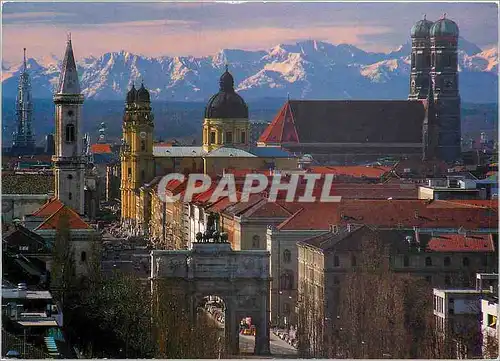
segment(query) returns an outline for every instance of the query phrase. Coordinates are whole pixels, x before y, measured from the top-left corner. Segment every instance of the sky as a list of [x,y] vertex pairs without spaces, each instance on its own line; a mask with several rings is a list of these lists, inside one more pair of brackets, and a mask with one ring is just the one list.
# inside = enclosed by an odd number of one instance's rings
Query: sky
[[109,2],[33,3],[10,2],[3,3],[2,12],[2,61],[6,63],[18,63],[22,58],[22,47],[28,48],[28,56],[40,59],[49,58],[53,55],[62,57],[68,32],[70,32],[76,57],[100,56],[107,52],[124,50],[132,53],[150,56],[201,56],[212,55],[222,49],[264,50],[280,44],[310,39],[329,42],[334,44],[349,43],[367,51],[386,52],[393,50],[409,40],[409,32],[412,25],[426,14],[428,20],[438,20],[446,12],[446,17],[454,20],[460,27],[461,36],[482,48],[490,48],[498,45],[498,9],[496,4],[471,2],[449,3],[374,3],[350,2],[346,3],[304,2],[262,2],[233,4],[208,2],[132,3]]

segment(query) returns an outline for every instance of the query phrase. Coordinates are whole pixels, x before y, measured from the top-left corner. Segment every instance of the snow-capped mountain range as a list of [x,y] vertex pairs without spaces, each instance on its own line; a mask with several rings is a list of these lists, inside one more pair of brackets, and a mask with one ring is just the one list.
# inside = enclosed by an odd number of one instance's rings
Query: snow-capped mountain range
[[[143,80],[146,87],[150,90],[153,100],[187,101],[204,101],[218,90],[218,80],[227,62],[235,80],[236,90],[246,99],[268,97],[286,97],[306,99],[407,99],[409,85],[411,46],[409,42],[395,51],[388,53],[376,53],[366,52],[354,46],[346,44],[335,45],[324,42],[310,40],[287,45],[278,45],[266,51],[223,50],[212,56],[200,57],[147,57],[123,51],[104,54],[100,57],[88,57],[78,61],[82,89],[86,99],[111,100],[123,99],[132,82],[139,83]],[[498,48],[484,50],[463,39],[459,40],[459,51],[460,91],[464,102],[496,102],[498,95]],[[60,59],[51,54],[41,59],[28,59],[28,67],[30,71],[34,98],[51,98],[53,86],[57,83],[60,69]],[[2,86],[4,97],[11,98],[16,96],[18,76],[22,64],[3,64]],[[74,44],[75,51],[78,56],[78,45]]]

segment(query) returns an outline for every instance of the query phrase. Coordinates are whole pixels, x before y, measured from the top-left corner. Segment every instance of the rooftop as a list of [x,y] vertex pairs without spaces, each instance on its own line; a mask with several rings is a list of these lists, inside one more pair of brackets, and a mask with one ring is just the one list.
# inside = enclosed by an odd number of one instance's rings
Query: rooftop
[[54,192],[54,174],[32,174],[28,173],[22,174],[16,174],[8,172],[2,172],[2,194],[41,194],[45,195]]

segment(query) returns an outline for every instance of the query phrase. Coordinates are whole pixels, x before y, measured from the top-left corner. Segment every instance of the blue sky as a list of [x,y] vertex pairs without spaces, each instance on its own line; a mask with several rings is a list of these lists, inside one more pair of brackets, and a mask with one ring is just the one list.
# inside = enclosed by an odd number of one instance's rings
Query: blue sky
[[315,3],[254,3],[232,4],[198,3],[30,3],[3,3],[3,59],[8,62],[17,62],[22,56],[22,48],[27,46],[29,56],[41,58],[53,55],[62,56],[67,32],[71,32],[77,57],[99,56],[106,52],[123,50],[148,56],[171,55],[191,55],[200,56],[211,55],[224,48],[236,48],[252,50],[265,49],[280,43],[290,43],[307,39],[327,41],[335,44],[349,43],[369,51],[389,51],[408,41],[410,27],[426,13],[428,19],[435,20],[447,13],[446,17],[456,21],[460,28],[461,36],[483,48],[496,47],[498,40],[498,9],[495,3]]

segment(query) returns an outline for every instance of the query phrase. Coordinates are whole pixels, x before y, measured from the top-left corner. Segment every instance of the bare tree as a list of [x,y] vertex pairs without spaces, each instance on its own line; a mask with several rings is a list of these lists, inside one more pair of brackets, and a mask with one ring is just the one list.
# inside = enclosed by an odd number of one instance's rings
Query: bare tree
[[155,295],[153,300],[153,325],[155,342],[159,345],[156,357],[161,358],[217,358],[222,347],[223,338],[220,331],[212,322],[202,315],[197,315],[195,305],[192,304],[190,296],[182,289],[173,285],[167,281],[159,281],[155,286]]

